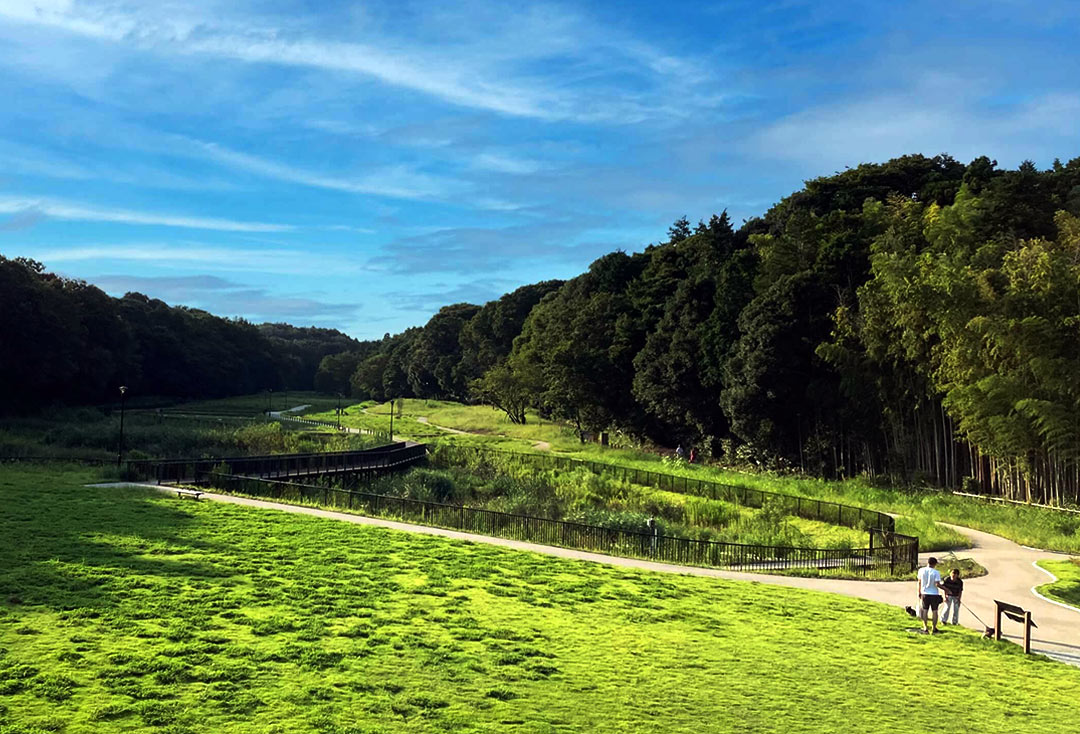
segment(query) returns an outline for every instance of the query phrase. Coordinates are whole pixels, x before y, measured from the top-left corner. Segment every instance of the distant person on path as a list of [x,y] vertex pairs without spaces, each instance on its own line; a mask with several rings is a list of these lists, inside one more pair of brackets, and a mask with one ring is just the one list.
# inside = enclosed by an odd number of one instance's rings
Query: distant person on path
[[675,451],[676,457],[681,460],[685,458],[685,452],[680,442]]
[[[929,632],[933,634],[938,633],[939,607],[942,601],[941,590],[943,588],[941,576],[936,567],[938,562],[935,557],[930,557],[926,566],[920,569],[918,573],[918,581],[920,602],[919,617],[923,624],[924,633]],[[932,630],[927,629],[927,622],[928,612],[932,612]]]
[[957,625],[963,590],[963,582],[960,577],[959,569],[952,568],[949,577],[943,581],[941,585],[945,592],[945,610],[942,616],[942,623]]
[[694,463],[696,456],[696,452],[695,448],[691,447],[689,454],[689,463]]

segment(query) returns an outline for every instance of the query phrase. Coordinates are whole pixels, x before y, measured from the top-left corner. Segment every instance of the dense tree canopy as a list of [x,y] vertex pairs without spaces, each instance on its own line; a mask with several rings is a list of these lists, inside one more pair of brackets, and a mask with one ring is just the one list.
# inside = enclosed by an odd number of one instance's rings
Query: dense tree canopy
[[359,343],[334,330],[303,329],[277,324],[257,327],[241,320],[223,319],[199,310],[172,306],[135,292],[115,299],[90,284],[49,274],[39,262],[0,258],[0,411],[23,411],[58,402],[82,404],[116,402],[120,385],[128,386],[132,395],[163,397],[215,397],[273,389],[311,389],[319,359]]

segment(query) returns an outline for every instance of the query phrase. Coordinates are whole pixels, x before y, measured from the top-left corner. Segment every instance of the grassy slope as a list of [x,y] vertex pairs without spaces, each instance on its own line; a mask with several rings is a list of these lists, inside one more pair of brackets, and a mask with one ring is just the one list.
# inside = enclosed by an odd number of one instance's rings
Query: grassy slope
[[311,518],[172,498],[147,491],[82,489],[85,473],[5,468],[0,484],[0,676],[0,731],[328,732],[436,731],[771,732],[937,730],[947,709],[954,727],[967,732],[1074,732],[1080,672],[959,631],[935,639],[910,635],[904,612],[872,603],[797,590],[612,568]]
[[1080,557],[1061,561],[1040,561],[1039,565],[1052,573],[1057,577],[1058,581],[1038,587],[1038,591],[1045,596],[1075,607],[1080,608]]

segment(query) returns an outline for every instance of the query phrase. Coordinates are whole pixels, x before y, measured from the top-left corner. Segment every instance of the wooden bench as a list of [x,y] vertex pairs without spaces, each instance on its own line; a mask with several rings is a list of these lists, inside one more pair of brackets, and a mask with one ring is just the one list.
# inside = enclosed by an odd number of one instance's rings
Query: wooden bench
[[1023,647],[1025,653],[1030,653],[1031,629],[1037,627],[1031,616],[1031,612],[1013,604],[995,600],[996,610],[996,618],[994,632],[995,640],[1001,640],[1001,632],[1002,614],[1014,621],[1024,625]]
[[178,498],[189,497],[194,500],[198,500],[203,493],[202,491],[196,490],[178,488],[174,490],[177,492]]

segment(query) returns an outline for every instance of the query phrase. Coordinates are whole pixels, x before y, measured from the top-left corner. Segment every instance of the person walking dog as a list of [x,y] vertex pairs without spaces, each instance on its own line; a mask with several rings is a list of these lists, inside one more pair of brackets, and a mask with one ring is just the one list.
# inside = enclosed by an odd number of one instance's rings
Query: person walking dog
[[[924,633],[938,634],[939,608],[942,601],[941,592],[944,588],[940,573],[936,568],[938,562],[935,557],[930,557],[926,566],[920,569],[918,573],[918,580],[920,603],[919,617],[923,624]],[[928,612],[932,613],[932,629],[927,629]]]
[[960,571],[956,568],[952,568],[949,577],[944,580],[941,585],[945,592],[944,600],[945,604],[945,609],[942,615],[942,624],[948,624],[957,625],[963,590],[963,581],[960,577]]

